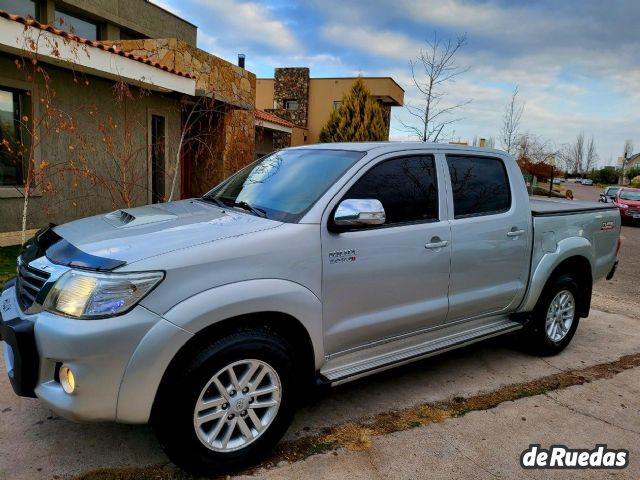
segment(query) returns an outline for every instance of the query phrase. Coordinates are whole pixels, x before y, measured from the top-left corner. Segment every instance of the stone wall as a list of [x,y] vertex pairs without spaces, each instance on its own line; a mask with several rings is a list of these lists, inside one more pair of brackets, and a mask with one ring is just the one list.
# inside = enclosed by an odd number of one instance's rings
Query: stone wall
[[[274,108],[266,110],[301,127],[307,127],[309,96],[309,68],[275,68],[275,74],[274,97]],[[285,100],[298,100],[298,110],[290,110],[285,108]]]
[[273,133],[273,150],[277,150],[289,147],[291,146],[291,134],[286,132],[275,131]]

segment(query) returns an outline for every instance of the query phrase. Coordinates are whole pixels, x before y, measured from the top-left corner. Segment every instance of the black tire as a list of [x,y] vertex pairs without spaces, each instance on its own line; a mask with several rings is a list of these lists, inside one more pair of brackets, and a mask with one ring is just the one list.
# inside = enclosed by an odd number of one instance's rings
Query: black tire
[[[525,348],[532,353],[543,356],[550,356],[555,355],[564,350],[571,341],[578,327],[580,306],[583,300],[580,289],[578,285],[570,274],[563,274],[550,280],[539,299],[529,321],[522,332],[522,341]],[[554,341],[547,333],[546,326],[547,314],[551,304],[557,294],[564,290],[570,291],[573,296],[575,305],[573,319],[570,327],[562,339],[558,341]]]
[[[209,476],[232,472],[254,464],[268,454],[285,433],[293,417],[297,400],[293,391],[296,380],[295,362],[291,354],[291,349],[285,340],[270,332],[259,330],[245,330],[224,337],[202,348],[177,366],[172,367],[168,378],[163,381],[154,405],[151,422],[155,433],[166,454],[176,465],[195,475]],[[251,443],[238,450],[227,452],[215,451],[205,446],[198,436],[194,423],[194,412],[196,404],[204,388],[216,373],[235,362],[248,359],[254,359],[266,363],[275,370],[280,381],[280,404],[273,420],[263,433]]]

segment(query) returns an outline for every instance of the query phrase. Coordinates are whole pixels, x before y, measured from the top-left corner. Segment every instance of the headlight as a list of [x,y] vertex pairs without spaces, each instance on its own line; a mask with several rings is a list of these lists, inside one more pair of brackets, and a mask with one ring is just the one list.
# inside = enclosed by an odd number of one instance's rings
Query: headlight
[[51,311],[78,318],[95,318],[119,315],[126,312],[136,304],[164,278],[164,272],[126,273],[98,273],[70,270],[58,279],[49,293],[44,303],[44,308]]

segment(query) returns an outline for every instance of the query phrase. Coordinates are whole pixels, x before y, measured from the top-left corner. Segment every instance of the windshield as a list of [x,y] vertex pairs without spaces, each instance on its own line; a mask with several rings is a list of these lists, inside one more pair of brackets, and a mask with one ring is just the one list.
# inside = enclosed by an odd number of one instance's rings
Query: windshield
[[365,152],[317,149],[292,149],[277,152],[262,158],[244,168],[203,196],[203,199],[227,205],[256,210],[268,218],[285,222],[297,222],[319,198],[344,172],[365,155]]
[[624,191],[624,190],[620,193],[619,197],[620,199],[629,200],[640,201],[640,192],[636,191]]
[[605,193],[607,195],[615,195],[616,193],[619,189],[619,187],[608,187]]

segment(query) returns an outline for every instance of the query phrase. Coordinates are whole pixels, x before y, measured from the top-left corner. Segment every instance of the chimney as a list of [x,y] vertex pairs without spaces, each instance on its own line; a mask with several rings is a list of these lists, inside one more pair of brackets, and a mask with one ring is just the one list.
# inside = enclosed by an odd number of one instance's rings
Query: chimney
[[245,54],[238,54],[238,66],[243,69],[245,68]]

